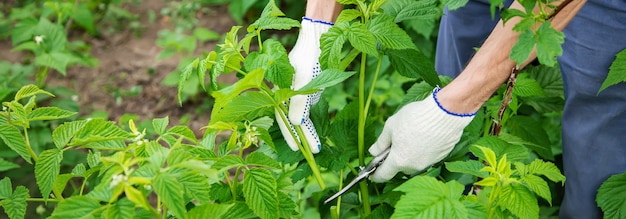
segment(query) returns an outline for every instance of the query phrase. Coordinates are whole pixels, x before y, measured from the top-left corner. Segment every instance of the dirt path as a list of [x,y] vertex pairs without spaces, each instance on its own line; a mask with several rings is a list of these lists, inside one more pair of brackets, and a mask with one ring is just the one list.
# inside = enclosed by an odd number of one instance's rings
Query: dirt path
[[[208,123],[208,113],[195,113],[197,106],[187,103],[180,107],[176,98],[177,88],[164,86],[161,81],[178,66],[181,57],[174,57],[159,61],[156,57],[161,50],[156,44],[157,34],[161,29],[171,28],[172,24],[167,17],[160,16],[160,9],[167,6],[167,2],[162,0],[151,0],[139,5],[131,4],[123,5],[127,10],[140,16],[140,21],[145,27],[138,37],[129,29],[99,39],[87,38],[86,43],[92,45],[91,53],[100,63],[97,68],[77,67],[69,68],[66,77],[56,72],[49,75],[47,86],[63,86],[73,90],[78,93],[78,101],[83,115],[89,115],[95,111],[106,111],[111,121],[116,121],[124,114],[138,114],[142,119],[169,116],[171,123],[177,124],[182,116],[189,113],[190,119],[188,125],[196,132]],[[212,7],[205,13],[197,13],[196,18],[200,21],[199,25],[222,34],[227,32],[235,24],[226,11],[226,7]],[[120,103],[112,93],[120,90],[127,91],[135,86],[142,86],[141,92],[137,96],[123,97]],[[217,41],[197,45],[196,54],[213,50]],[[148,21],[148,11],[153,11],[157,16],[154,23]]]

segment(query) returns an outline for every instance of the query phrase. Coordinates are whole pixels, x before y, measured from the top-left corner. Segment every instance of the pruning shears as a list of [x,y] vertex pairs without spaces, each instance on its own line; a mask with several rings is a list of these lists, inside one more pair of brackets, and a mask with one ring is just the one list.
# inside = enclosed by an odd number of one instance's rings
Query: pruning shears
[[387,157],[390,151],[390,147],[385,150],[377,156],[364,167],[360,167],[361,169],[360,171],[355,178],[351,181],[342,189],[326,200],[325,199],[324,204],[326,204],[337,198],[346,192],[351,188],[353,187],[359,182],[369,177],[383,162]]

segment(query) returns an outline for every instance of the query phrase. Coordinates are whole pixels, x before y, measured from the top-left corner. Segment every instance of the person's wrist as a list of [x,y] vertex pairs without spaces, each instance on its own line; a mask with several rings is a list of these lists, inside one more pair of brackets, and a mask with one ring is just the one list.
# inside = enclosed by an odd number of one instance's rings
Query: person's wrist
[[[444,92],[444,96],[442,100],[440,93],[441,89],[440,87],[436,87],[433,91],[432,96],[434,101],[441,110],[450,115],[461,117],[472,117],[476,115],[477,111],[477,109],[473,110],[475,109],[473,107],[469,107],[457,104],[452,104],[456,102],[446,102],[450,100],[452,99],[446,97]],[[443,99],[445,102],[442,102]]]

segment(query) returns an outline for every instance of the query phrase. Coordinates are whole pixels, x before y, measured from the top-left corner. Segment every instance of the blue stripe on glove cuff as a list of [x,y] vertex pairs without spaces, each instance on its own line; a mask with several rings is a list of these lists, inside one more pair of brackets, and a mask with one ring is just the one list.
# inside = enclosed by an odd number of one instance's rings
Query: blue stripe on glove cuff
[[306,20],[314,23],[318,23],[332,26],[335,24],[332,22],[325,21],[321,20],[317,20],[307,17],[302,17],[302,20]]
[[433,94],[433,98],[439,108],[445,112],[450,115],[462,117],[472,117],[476,115],[477,113],[478,112],[464,114],[462,113],[455,113],[448,110],[443,107],[440,103],[437,98],[437,94],[441,89],[438,85],[433,91],[432,96]]

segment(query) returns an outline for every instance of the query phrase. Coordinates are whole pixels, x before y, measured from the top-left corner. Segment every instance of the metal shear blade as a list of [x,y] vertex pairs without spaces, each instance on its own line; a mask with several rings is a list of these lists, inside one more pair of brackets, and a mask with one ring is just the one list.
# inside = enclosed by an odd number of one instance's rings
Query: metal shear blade
[[325,199],[324,204],[326,204],[337,198],[346,192],[351,188],[353,187],[359,182],[369,177],[382,163],[387,157],[389,153],[390,149],[391,148],[387,148],[387,149],[373,159],[366,167],[361,170],[355,178],[351,181],[342,189],[326,200]]

